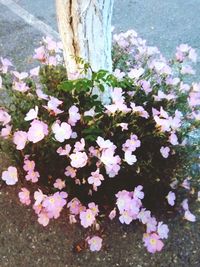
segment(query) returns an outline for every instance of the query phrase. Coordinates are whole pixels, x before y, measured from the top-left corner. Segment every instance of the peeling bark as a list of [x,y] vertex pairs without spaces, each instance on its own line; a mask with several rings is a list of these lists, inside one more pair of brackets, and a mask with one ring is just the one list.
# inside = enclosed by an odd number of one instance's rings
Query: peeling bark
[[94,71],[101,69],[112,71],[111,48],[111,20],[114,0],[56,0],[57,17],[59,30],[63,44],[64,50],[64,57],[68,76],[71,73],[76,73],[80,66],[76,61],[76,57],[79,57],[90,63]]

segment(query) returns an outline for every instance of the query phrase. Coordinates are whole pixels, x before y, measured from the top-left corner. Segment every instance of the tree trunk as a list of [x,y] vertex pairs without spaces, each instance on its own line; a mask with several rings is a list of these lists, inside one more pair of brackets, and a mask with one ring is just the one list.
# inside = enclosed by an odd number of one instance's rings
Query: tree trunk
[[78,72],[80,67],[75,57],[79,57],[90,63],[93,70],[97,71],[101,69],[112,71],[111,48],[111,20],[114,0],[56,0],[57,17],[59,30],[63,44],[64,50],[64,58],[68,76]]

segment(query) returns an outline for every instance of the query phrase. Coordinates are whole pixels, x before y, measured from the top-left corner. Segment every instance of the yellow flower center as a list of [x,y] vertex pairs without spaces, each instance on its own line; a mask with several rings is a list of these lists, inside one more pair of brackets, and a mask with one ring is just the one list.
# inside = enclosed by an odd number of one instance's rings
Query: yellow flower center
[[156,243],[156,239],[151,238],[150,240],[150,244],[153,245],[157,244]]
[[52,205],[55,201],[55,199],[54,198],[50,198],[49,201]]

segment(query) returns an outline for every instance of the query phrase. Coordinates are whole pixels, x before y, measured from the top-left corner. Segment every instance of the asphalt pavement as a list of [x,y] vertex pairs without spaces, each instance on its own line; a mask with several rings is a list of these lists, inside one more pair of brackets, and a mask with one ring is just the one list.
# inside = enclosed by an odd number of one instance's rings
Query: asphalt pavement
[[[157,46],[166,57],[170,57],[174,53],[176,46],[182,43],[187,43],[198,50],[200,56],[200,0],[191,0],[187,1],[177,0],[115,0],[113,18],[113,22],[116,32],[123,30],[134,29],[138,32],[140,36],[147,40],[147,44]],[[12,8],[12,3],[16,4],[27,11],[37,19],[50,26],[53,30],[57,31],[56,15],[55,10],[55,0],[0,0],[0,55],[11,58],[18,65],[20,69],[23,69],[25,63],[29,62],[34,49],[38,44],[44,34],[40,28],[35,28],[27,23],[23,18],[19,16],[17,7]],[[200,73],[200,65],[198,64],[198,73]]]

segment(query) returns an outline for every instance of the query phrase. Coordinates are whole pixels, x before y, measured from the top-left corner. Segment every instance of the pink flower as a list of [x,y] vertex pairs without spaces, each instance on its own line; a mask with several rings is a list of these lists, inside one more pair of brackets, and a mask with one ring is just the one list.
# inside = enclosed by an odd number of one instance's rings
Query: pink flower
[[52,125],[52,130],[55,135],[55,139],[60,142],[63,142],[71,137],[72,133],[72,131],[71,127],[68,123],[64,122],[60,124],[56,122]]
[[2,180],[5,181],[7,185],[15,185],[17,183],[18,179],[18,175],[16,167],[11,166],[9,167],[8,167],[7,171],[3,171],[2,176]]
[[93,237],[87,240],[87,241],[89,245],[90,250],[93,251],[100,251],[102,246],[102,238],[101,238],[97,236],[93,236]]
[[73,107],[70,107],[69,112],[69,118],[68,123],[73,126],[75,126],[76,122],[79,120],[80,120],[81,117],[79,113],[79,109],[75,106],[71,106]]
[[56,66],[57,64],[57,60],[55,56],[49,56],[48,61],[48,65],[52,66]]
[[40,141],[47,135],[48,135],[48,128],[47,124],[44,123],[44,122],[37,120],[35,120],[31,122],[31,126],[28,131],[28,140],[34,143],[36,143]]
[[45,227],[46,226],[48,225],[50,220],[49,219],[48,214],[46,212],[42,212],[38,214],[38,222]]
[[109,140],[105,140],[101,137],[99,136],[96,141],[96,142],[102,150],[103,149],[111,148],[115,149],[117,147]]
[[69,220],[70,224],[78,223],[77,222],[75,215],[70,214],[69,216]]
[[125,75],[125,73],[120,71],[119,69],[115,69],[115,72],[114,70],[113,75],[119,79],[120,81]]
[[23,131],[17,131],[16,133],[15,131],[13,138],[13,142],[16,146],[17,151],[18,150],[20,150],[24,149],[25,146],[27,141],[27,133]]
[[121,162],[120,158],[118,157],[120,156],[116,156],[114,159],[117,163],[115,164],[105,165],[106,172],[109,177],[112,178],[116,176],[117,175],[118,175],[120,169],[120,165],[119,165]]
[[135,103],[131,103],[131,107],[133,112],[138,114],[140,116],[146,119],[150,118],[149,117],[149,115],[147,111],[141,106],[136,106]]
[[170,148],[168,147],[164,147],[162,146],[160,150],[160,152],[164,158],[168,158],[170,150]]
[[46,38],[43,38],[46,45],[46,48],[50,51],[57,51],[57,43],[54,41],[53,41],[51,37],[47,36]]
[[39,191],[35,191],[34,194],[35,203],[33,204],[36,206],[40,205],[46,197],[46,195],[44,195],[42,191],[39,189],[37,190]]
[[30,198],[30,194],[29,190],[28,190],[25,188],[21,188],[21,192],[19,192],[18,197],[19,195],[20,202],[26,205],[30,205],[31,201]]
[[25,82],[21,81],[17,82],[16,80],[13,85],[13,90],[15,90],[23,93],[26,92],[30,89],[26,84]]
[[146,224],[146,229],[147,233],[155,232],[157,228],[157,221],[155,217],[149,217]]
[[71,150],[71,146],[68,144],[66,144],[64,148],[64,149],[61,147],[58,148],[56,152],[61,156],[68,155],[69,155],[69,154]]
[[40,67],[39,65],[38,67],[36,67],[30,70],[30,74],[33,78],[33,76],[38,76],[39,75]]
[[127,106],[124,102],[123,104],[124,100],[122,100],[124,99],[120,100],[117,102],[113,104],[107,105],[105,105],[106,110],[107,109],[106,113],[110,115],[111,114],[113,114],[118,111],[125,113],[127,113],[131,111],[131,109],[127,107]]
[[55,219],[59,217],[61,211],[66,204],[66,199],[68,196],[69,195],[65,192],[64,192],[60,191],[62,192],[57,192],[54,194],[45,198],[43,201],[42,205],[47,213],[49,218],[55,218]]
[[121,214],[119,218],[120,221],[123,225],[123,223],[127,224],[127,225],[131,223],[133,219],[131,215],[127,210],[123,210],[120,214]]
[[148,252],[153,253],[158,252],[156,251],[161,251],[164,245],[162,241],[161,241],[159,236],[156,233],[148,234],[147,233],[143,235],[143,238],[144,246],[147,247]]
[[185,211],[189,210],[188,199],[184,199],[182,203],[181,204],[181,205],[184,210]]
[[2,109],[0,109],[0,123],[4,126],[7,124],[11,121],[11,117],[7,112]]
[[139,199],[143,199],[144,197],[144,192],[142,192],[143,188],[143,186],[139,185],[136,187],[135,188],[133,194],[134,197]]
[[42,62],[45,62],[45,50],[44,46],[42,46],[36,49],[35,50],[35,56],[34,54],[33,58],[38,60]]
[[141,142],[140,141],[136,135],[132,134],[130,137],[130,139],[127,139],[125,143],[123,145],[123,151],[127,151],[127,150],[131,152],[134,152],[137,148],[141,146]]
[[115,87],[111,92],[111,96],[113,103],[117,104],[120,103],[124,103],[124,98],[123,94],[124,94],[122,90],[122,88]]
[[152,89],[149,81],[143,80],[141,80],[140,83],[142,87],[142,91],[143,89],[146,95],[152,91]]
[[139,76],[142,76],[144,74],[145,70],[143,68],[139,68],[137,69],[136,67],[135,69],[131,69],[131,70],[128,74],[129,78],[137,80],[141,77]]
[[180,70],[181,74],[185,75],[186,74],[194,75],[196,73],[194,69],[189,65],[182,65],[181,72]]
[[5,139],[9,137],[11,133],[12,126],[8,125],[5,126],[5,127],[1,129],[1,137],[5,138]]
[[112,220],[116,217],[116,208],[115,208],[109,213],[109,217],[111,221]]
[[98,205],[97,206],[94,202],[90,202],[88,205],[88,208],[93,212],[94,216],[97,216],[99,212]]
[[40,176],[39,172],[33,170],[29,170],[31,171],[28,171],[27,175],[25,177],[26,180],[29,181],[33,182],[34,183],[38,182],[38,179]]
[[119,191],[116,195],[117,199],[116,204],[120,212],[120,213],[125,210],[129,210],[129,208],[131,204],[131,193],[125,190],[121,191]]
[[48,94],[47,96],[41,89],[36,89],[36,93],[39,99],[40,99],[48,100],[49,96],[48,98]]
[[163,239],[167,239],[168,237],[169,229],[167,225],[165,224],[162,223],[164,222],[159,222],[157,227],[157,231],[160,238]]
[[163,91],[159,90],[158,93],[158,95],[154,95],[155,102],[156,101],[160,101],[164,99],[167,99],[169,101],[177,98],[176,97],[174,94],[165,94]]
[[85,228],[86,228],[92,225],[95,221],[95,216],[93,212],[89,209],[85,210],[87,211],[81,211],[80,214],[81,225]]
[[141,209],[141,210],[138,215],[137,217],[139,220],[140,221],[144,224],[146,224],[150,221],[151,217],[151,212],[150,211],[145,209]]
[[18,73],[20,72],[14,71],[13,72],[14,75],[18,80],[22,80],[28,77],[28,73],[24,72]]
[[3,84],[2,78],[0,75],[0,90],[2,87],[2,82]]
[[63,181],[60,179],[56,179],[55,183],[54,184],[54,188],[56,188],[60,190],[61,190],[66,186],[65,181]]
[[85,145],[85,141],[84,138],[81,138],[80,142],[76,142],[74,146],[74,152],[78,152],[84,150]]
[[100,186],[101,185],[101,181],[105,180],[104,179],[103,175],[99,173],[101,172],[100,171],[98,168],[95,172],[91,172],[91,175],[88,179],[88,183],[94,185],[96,187]]
[[32,159],[32,161],[27,159],[25,161],[24,159],[24,164],[23,169],[28,172],[30,171],[34,171],[35,167],[35,163]]
[[191,222],[195,222],[196,220],[196,216],[193,214],[188,210],[186,210],[184,216],[185,219]]
[[152,61],[150,68],[153,69],[155,69],[156,73],[160,75],[170,75],[172,72],[171,68],[164,62],[158,61]]
[[84,112],[84,116],[88,116],[93,117],[95,116],[95,108],[91,108],[90,110]]
[[173,145],[178,145],[178,139],[176,134],[175,133],[171,133],[171,135],[169,137],[169,142]]
[[127,150],[125,153],[125,158],[124,156],[125,163],[126,161],[129,165],[133,165],[137,160],[136,156],[132,154],[132,152]]
[[200,201],[200,191],[198,191],[197,194],[197,201]]
[[0,60],[1,58],[2,68],[1,66],[0,71],[2,71],[2,73],[7,73],[8,69],[8,67],[13,66],[13,65],[10,60],[6,59],[8,58],[2,58],[1,56]]
[[127,130],[128,130],[128,123],[120,123],[119,125],[122,129],[122,131]]
[[86,209],[77,198],[73,198],[67,205],[67,206],[69,209],[71,214],[76,215],[78,215],[81,211],[85,211]]
[[170,191],[167,196],[168,197],[166,197],[168,202],[170,206],[174,206],[175,202],[176,196],[174,192]]
[[190,180],[189,182],[190,179],[189,178],[185,178],[182,184],[180,185],[183,187],[188,190],[190,190]]
[[80,168],[84,167],[87,163],[88,158],[85,152],[77,152],[75,153],[74,153],[69,156],[71,160],[71,166],[75,168]]
[[76,177],[76,172],[78,171],[70,166],[69,166],[67,167],[66,167],[65,171],[65,175],[68,176],[70,176],[72,178]]
[[165,131],[169,132],[170,130],[170,120],[169,122],[168,118],[163,118],[165,119],[158,117],[160,116],[155,115],[154,117],[155,123],[156,121],[156,125],[160,130],[161,132],[165,132]]
[[193,62],[195,63],[197,60],[197,54],[195,50],[196,49],[191,48],[189,52],[188,58]]
[[56,114],[55,115],[62,113],[63,113],[63,111],[59,109],[58,110],[58,106],[62,104],[64,102],[62,101],[61,101],[58,99],[54,97],[50,96],[50,100],[48,102],[47,106],[44,106],[47,110],[52,111]]
[[26,115],[24,119],[26,121],[30,121],[36,119],[38,115],[38,106],[34,106],[36,107],[34,109],[30,109],[28,113]]
[[120,161],[119,160],[118,156],[114,156],[115,151],[111,148],[103,150],[100,158],[101,162],[103,162],[106,166],[110,166],[111,164],[111,166],[116,164]]

